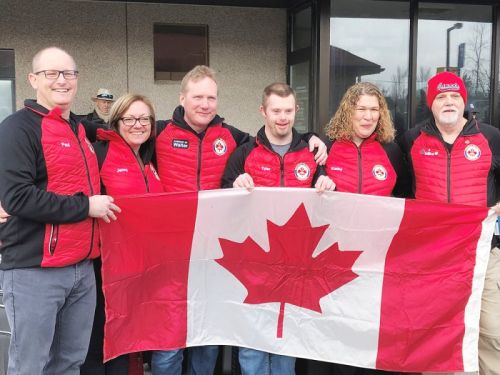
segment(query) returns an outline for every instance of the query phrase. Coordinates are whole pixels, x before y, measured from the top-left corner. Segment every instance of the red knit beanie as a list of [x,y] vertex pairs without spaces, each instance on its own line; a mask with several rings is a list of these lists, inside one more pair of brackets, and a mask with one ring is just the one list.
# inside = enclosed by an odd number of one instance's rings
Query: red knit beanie
[[428,81],[427,102],[428,107],[431,108],[434,100],[437,95],[442,92],[458,92],[462,97],[464,101],[464,104],[467,103],[467,91],[464,83],[462,79],[458,76],[453,73],[449,72],[443,72],[435,75]]

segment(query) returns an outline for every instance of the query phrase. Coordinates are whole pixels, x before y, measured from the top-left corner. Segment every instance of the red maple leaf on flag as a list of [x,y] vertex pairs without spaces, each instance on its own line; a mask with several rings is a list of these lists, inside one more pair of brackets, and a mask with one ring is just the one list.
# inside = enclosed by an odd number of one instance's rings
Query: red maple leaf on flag
[[249,236],[241,243],[221,238],[219,240],[224,256],[216,261],[234,275],[246,288],[248,293],[243,303],[256,304],[274,302],[280,302],[280,311],[278,319],[277,337],[282,338],[285,303],[291,304],[321,313],[321,308],[319,302],[321,298],[358,277],[352,270],[352,266],[362,251],[340,251],[337,243],[335,243],[315,257],[311,256],[329,224],[316,227],[312,227],[305,207],[302,203],[289,220],[281,226],[267,220],[267,226],[270,249],[267,253]]

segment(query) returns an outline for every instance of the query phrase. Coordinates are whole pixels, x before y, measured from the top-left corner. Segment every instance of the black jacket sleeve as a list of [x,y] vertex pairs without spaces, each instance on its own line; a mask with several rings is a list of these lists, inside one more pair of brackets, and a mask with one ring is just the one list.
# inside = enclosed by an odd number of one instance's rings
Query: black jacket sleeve
[[395,187],[394,188],[392,194],[395,197],[405,198],[406,197],[410,197],[411,193],[411,189],[410,176],[406,161],[400,148],[396,143],[392,142],[387,144],[382,144],[396,173],[397,178]]
[[311,187],[314,187],[317,181],[320,176],[326,176],[326,172],[324,166],[320,165],[318,165],[314,174]]
[[255,142],[253,140],[239,147],[233,152],[228,161],[225,168],[221,183],[221,188],[232,188],[233,184],[237,177],[245,172],[245,161],[250,152],[255,146]]
[[480,129],[487,139],[492,153],[492,172],[494,175],[494,186],[488,186],[488,189],[494,189],[495,194],[494,198],[496,202],[500,201],[500,130],[490,125],[484,124],[480,124]]
[[81,221],[87,217],[89,209],[88,197],[81,193],[74,195],[60,195],[44,190],[45,186],[41,186],[43,178],[37,173],[45,167],[41,147],[35,131],[15,121],[16,116],[12,116],[0,125],[0,201],[7,212],[11,215],[43,223],[67,223]]
[[402,153],[404,166],[407,172],[407,182],[405,183],[407,186],[407,194],[405,194],[405,197],[410,198],[414,198],[415,194],[415,181],[414,177],[413,166],[411,158],[411,149],[414,141],[420,132],[420,130],[415,127],[407,131],[397,139],[397,143]]
[[91,142],[95,142],[97,139],[97,129],[101,128],[103,129],[107,129],[107,126],[103,123],[94,122],[86,119],[82,119],[80,122],[83,126],[85,130],[87,139]]
[[232,135],[238,147],[250,141],[252,138],[249,134],[242,131],[230,125],[224,123],[224,127],[228,128]]

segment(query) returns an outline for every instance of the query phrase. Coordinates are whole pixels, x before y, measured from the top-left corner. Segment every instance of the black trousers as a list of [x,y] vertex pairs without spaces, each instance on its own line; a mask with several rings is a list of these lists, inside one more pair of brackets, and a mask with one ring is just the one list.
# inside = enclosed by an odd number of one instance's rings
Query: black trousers
[[128,375],[129,355],[124,355],[109,361],[105,364],[103,362],[103,349],[104,335],[105,313],[105,303],[102,289],[101,262],[100,258],[94,259],[94,268],[96,279],[97,297],[95,314],[90,341],[89,348],[85,361],[80,370],[80,375]]

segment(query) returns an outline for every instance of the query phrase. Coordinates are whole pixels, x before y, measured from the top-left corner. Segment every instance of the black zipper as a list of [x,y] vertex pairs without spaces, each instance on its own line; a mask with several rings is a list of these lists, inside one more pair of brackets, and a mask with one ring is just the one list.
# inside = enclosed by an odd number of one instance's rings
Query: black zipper
[[358,193],[361,194],[362,192],[362,177],[363,179],[362,172],[362,157],[361,150],[362,142],[359,147],[356,145],[355,145],[357,149],[358,155]]
[[[78,134],[73,132],[73,134],[74,134],[80,149],[83,159],[85,166],[87,177],[88,182],[90,190],[90,195],[88,196],[93,196],[94,192],[90,176],[90,173],[88,165],[82,145],[78,136]],[[92,218],[92,228],[90,246],[89,250],[87,254],[84,258],[85,259],[89,257],[92,252],[93,248],[94,237],[95,229],[95,218]],[[76,132],[78,132],[78,127],[77,125]],[[71,127],[71,124],[68,125]]]
[[445,146],[447,153],[447,197],[448,203],[451,203],[451,176],[450,178],[451,170],[451,150],[447,150],[449,149]]
[[145,165],[143,169],[143,167],[139,158],[139,155],[136,154],[129,144],[124,141],[125,144],[127,145],[134,156],[136,161],[137,162],[145,183],[146,188],[146,192],[149,193],[149,185],[145,171],[144,173]]
[[51,224],[51,232],[49,238],[49,252],[51,256],[54,255],[58,239],[59,225],[57,224]]
[[197,175],[197,190],[200,191],[201,189],[201,170],[202,152],[202,148],[203,140],[199,140],[198,151],[198,156]]
[[280,160],[280,186],[283,187],[285,186],[284,165],[284,157],[286,154],[282,157],[280,156],[282,155],[277,154]]

